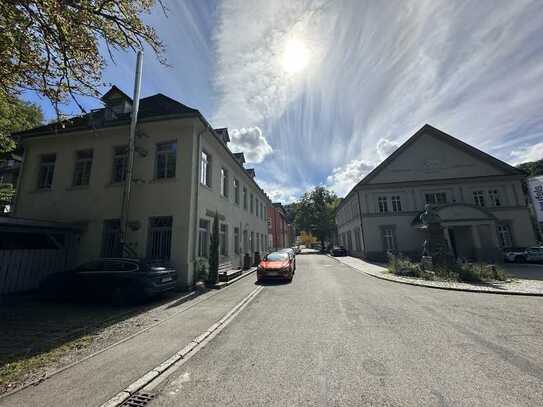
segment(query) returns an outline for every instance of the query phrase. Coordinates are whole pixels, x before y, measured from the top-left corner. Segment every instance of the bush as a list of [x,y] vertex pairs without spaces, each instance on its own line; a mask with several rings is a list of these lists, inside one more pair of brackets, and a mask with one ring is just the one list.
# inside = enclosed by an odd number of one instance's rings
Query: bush
[[424,272],[419,264],[413,262],[409,259],[400,255],[402,254],[397,255],[392,253],[388,253],[388,268],[390,272],[399,276],[404,276],[424,278],[424,276],[428,274]]

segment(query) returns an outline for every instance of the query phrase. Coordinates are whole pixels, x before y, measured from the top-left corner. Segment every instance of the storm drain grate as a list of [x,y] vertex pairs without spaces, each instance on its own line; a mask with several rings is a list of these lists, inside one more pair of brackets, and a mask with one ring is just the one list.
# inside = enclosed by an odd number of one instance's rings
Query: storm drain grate
[[155,395],[147,393],[136,393],[138,394],[134,394],[129,398],[122,404],[122,407],[140,407],[147,406],[147,405],[155,396]]

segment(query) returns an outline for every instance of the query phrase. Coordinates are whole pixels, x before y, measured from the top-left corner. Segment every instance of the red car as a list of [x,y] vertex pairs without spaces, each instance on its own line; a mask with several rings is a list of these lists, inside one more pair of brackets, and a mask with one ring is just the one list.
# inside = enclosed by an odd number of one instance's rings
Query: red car
[[260,263],[257,269],[257,281],[260,282],[266,279],[285,279],[291,282],[295,272],[294,257],[288,252],[272,252],[264,257],[264,258]]

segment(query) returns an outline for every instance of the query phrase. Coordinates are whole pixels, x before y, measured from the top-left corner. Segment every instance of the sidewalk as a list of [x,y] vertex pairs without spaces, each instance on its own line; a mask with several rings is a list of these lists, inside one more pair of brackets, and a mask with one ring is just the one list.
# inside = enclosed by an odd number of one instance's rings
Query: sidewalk
[[94,407],[101,404],[149,371],[163,362],[186,345],[220,319],[255,288],[254,279],[246,278],[227,289],[211,291],[180,305],[178,313],[141,333],[127,339],[46,379],[38,385],[28,387],[7,397],[0,398],[0,406],[18,407],[17,406]]
[[388,273],[386,266],[369,263],[361,259],[348,256],[344,257],[332,257],[337,261],[366,274],[384,280],[400,283],[438,289],[484,293],[537,296],[543,296],[543,281],[533,280],[514,280],[507,282],[498,282],[474,284],[460,282],[444,281],[431,281],[410,277],[403,277]]

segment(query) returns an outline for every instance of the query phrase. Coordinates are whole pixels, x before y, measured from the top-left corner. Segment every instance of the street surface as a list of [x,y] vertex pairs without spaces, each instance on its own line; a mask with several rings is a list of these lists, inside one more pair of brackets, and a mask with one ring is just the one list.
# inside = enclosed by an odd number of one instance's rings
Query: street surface
[[403,285],[380,280],[361,274],[323,255],[312,254],[297,256],[297,272],[291,284],[270,284],[211,342],[176,370],[154,390],[156,397],[150,406],[194,406],[217,405],[248,406],[368,406],[537,406],[543,404],[543,299],[446,291]]

